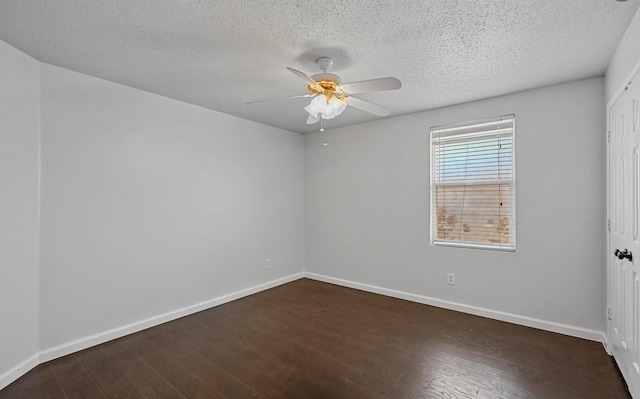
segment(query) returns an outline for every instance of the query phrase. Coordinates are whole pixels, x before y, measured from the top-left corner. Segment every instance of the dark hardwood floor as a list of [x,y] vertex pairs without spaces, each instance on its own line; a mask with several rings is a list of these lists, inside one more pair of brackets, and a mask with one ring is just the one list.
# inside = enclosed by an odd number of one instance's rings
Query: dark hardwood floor
[[41,365],[0,392],[0,398],[194,398],[242,399],[247,398],[343,399],[492,398],[629,398],[625,385],[612,360],[598,343],[303,279],[79,352]]

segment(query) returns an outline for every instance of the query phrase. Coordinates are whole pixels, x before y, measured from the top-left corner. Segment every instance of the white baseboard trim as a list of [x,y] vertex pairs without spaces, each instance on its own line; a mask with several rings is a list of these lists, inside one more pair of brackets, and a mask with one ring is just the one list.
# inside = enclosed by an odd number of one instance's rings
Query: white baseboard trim
[[113,329],[40,351],[40,363],[42,363],[115,339],[170,321],[242,298],[304,277],[303,273],[301,272],[225,295],[176,310]]
[[304,273],[300,272],[248,288],[192,305],[110,330],[79,339],[41,351],[0,376],[0,390],[39,364],[100,344],[170,321],[242,298],[304,277]]
[[27,359],[23,361],[17,365],[6,372],[0,375],[0,390],[4,388],[23,375],[35,367],[39,364],[39,357],[37,353]]
[[429,305],[475,315],[516,324],[562,334],[604,343],[606,342],[606,334],[600,331],[548,321],[479,307],[439,299],[371,285],[356,282],[314,273],[304,272],[304,277],[311,279],[360,290]]
[[613,355],[608,343],[608,335],[605,333],[603,333],[602,343],[605,351],[606,351],[608,355],[613,356]]
[[6,372],[0,375],[0,389],[2,389],[39,364],[103,343],[170,321],[242,298],[304,277],[315,280],[424,304],[471,314],[572,336],[604,343],[606,349],[606,336],[604,332],[502,312],[409,293],[308,272],[301,272],[209,300],[133,323],[56,346],[42,351],[30,357]]

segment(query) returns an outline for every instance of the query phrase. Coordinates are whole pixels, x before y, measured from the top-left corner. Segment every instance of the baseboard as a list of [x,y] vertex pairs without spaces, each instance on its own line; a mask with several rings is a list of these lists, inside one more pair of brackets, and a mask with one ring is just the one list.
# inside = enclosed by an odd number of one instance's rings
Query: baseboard
[[300,272],[248,288],[179,309],[123,326],[76,340],[41,351],[0,376],[0,389],[4,388],[37,365],[96,345],[100,344],[170,321],[242,298],[304,277],[304,273]]
[[186,307],[80,339],[44,350],[32,356],[0,376],[0,389],[2,389],[39,364],[103,343],[170,321],[217,306],[305,277],[311,279],[383,295],[490,318],[544,330],[600,342],[606,345],[606,335],[599,331],[502,312],[390,289],[308,272],[301,272],[202,302]]
[[301,272],[225,295],[176,310],[113,329],[67,343],[50,348],[41,351],[39,358],[41,363],[57,358],[118,338],[170,321],[217,306],[287,283],[304,277],[303,273]]
[[608,355],[613,356],[613,354],[609,346],[608,339],[608,337],[606,333],[603,333],[602,342],[604,349]]
[[37,353],[30,357],[6,372],[0,375],[0,390],[4,388],[23,375],[35,367],[39,364],[39,357]]
[[548,321],[479,307],[434,298],[356,282],[314,273],[304,272],[305,277],[311,279],[351,288],[383,295],[429,305],[475,315],[516,324],[562,334],[599,342],[606,343],[606,334],[600,331]]

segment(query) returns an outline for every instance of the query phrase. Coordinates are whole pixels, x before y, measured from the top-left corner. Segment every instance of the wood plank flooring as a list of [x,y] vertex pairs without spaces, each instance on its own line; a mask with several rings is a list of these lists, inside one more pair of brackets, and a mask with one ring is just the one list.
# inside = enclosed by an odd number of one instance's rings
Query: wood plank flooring
[[429,398],[471,399],[576,398],[629,398],[626,387],[613,362],[599,343],[589,341],[303,279],[79,352],[41,365],[0,392],[0,398],[105,398],[324,399],[406,399]]

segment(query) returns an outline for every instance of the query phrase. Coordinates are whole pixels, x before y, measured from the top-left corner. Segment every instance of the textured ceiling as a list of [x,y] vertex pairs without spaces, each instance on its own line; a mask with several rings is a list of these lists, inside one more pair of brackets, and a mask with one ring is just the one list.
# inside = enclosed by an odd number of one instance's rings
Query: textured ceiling
[[[404,86],[399,91],[365,94],[362,98],[390,108],[395,115],[469,101],[571,80],[602,75],[639,4],[640,0],[621,2],[613,0],[483,0],[416,1],[335,0],[313,1],[287,0],[256,1],[176,0],[0,0],[0,38],[41,61],[259,122],[303,133],[318,130],[318,125],[306,126],[305,99],[246,105],[248,101],[305,93],[305,84],[284,68],[290,66],[311,73],[319,72],[313,61],[320,56],[334,57],[334,70],[347,82],[394,75],[402,80]],[[328,128],[378,119],[349,107],[344,114],[328,122]]]

